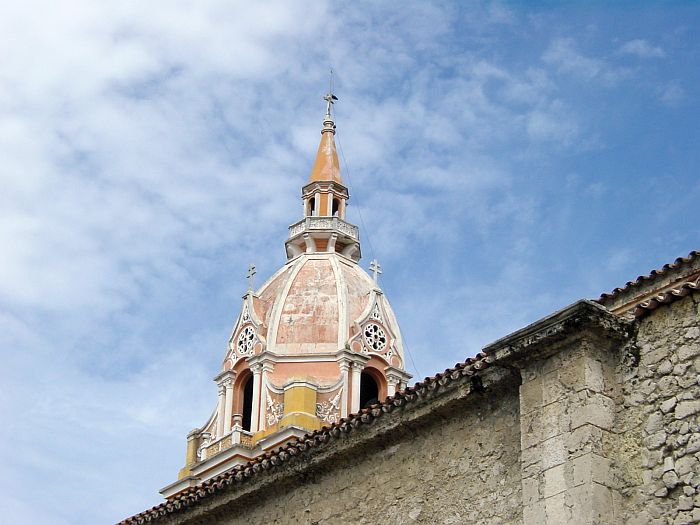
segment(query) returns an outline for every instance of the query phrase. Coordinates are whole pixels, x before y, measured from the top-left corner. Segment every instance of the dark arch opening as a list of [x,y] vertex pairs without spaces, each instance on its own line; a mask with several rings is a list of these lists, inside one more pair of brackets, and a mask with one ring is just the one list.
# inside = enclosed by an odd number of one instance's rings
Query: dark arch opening
[[316,215],[315,204],[315,198],[313,197],[309,199],[309,211],[308,215],[310,216],[314,216]]
[[336,198],[334,198],[332,202],[332,216],[337,217],[339,216],[340,204],[340,200]]
[[378,398],[379,396],[379,388],[377,383],[370,373],[362,372],[360,382],[360,408],[366,408],[379,402]]
[[253,376],[251,375],[247,380],[244,387],[243,392],[242,426],[244,430],[249,431],[251,430],[252,411],[253,395]]

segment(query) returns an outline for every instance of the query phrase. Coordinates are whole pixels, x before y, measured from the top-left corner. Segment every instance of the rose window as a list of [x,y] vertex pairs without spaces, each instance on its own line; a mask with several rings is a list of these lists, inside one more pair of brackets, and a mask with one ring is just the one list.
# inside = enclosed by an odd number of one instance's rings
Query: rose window
[[238,337],[237,346],[239,354],[250,354],[252,351],[255,333],[252,327],[248,326],[242,330]]
[[385,348],[387,341],[386,335],[383,329],[378,325],[374,323],[368,323],[364,329],[364,340],[371,351],[380,352]]

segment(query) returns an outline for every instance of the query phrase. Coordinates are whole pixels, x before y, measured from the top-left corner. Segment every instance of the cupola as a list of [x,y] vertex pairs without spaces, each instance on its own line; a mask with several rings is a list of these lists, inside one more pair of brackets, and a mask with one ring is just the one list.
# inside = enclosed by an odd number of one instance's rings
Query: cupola
[[361,257],[358,228],[345,220],[346,208],[349,197],[348,189],[343,183],[335,141],[336,128],[332,115],[333,104],[338,99],[330,92],[324,98],[326,102],[326,113],[324,117],[320,143],[308,182],[302,189],[303,219],[289,226],[289,238],[286,243],[287,257],[291,259],[303,253],[339,253],[356,261]]

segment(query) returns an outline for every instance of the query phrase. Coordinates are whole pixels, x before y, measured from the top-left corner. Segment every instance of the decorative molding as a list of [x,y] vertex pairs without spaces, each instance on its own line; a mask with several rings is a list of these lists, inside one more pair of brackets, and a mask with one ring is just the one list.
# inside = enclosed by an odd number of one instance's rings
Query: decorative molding
[[305,218],[300,221],[289,226],[289,239],[291,239],[305,233],[316,231],[333,231],[338,232],[349,238],[359,241],[359,227],[337,217],[325,216],[311,216]]
[[340,418],[340,400],[345,386],[342,386],[333,398],[316,404],[316,416],[321,420],[333,425],[338,422]]
[[269,389],[266,392],[266,402],[267,406],[266,411],[266,420],[268,427],[272,426],[281,420],[284,414],[284,402],[275,402],[272,398]]

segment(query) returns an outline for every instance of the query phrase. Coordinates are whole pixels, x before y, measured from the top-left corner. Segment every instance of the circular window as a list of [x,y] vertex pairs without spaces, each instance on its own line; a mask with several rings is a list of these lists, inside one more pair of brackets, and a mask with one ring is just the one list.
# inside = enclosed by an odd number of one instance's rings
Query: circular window
[[252,327],[248,326],[241,331],[238,337],[237,346],[239,354],[250,354],[252,351],[255,333]]
[[378,325],[374,323],[368,323],[364,329],[364,336],[365,342],[371,351],[380,352],[386,347],[387,339],[384,330]]

